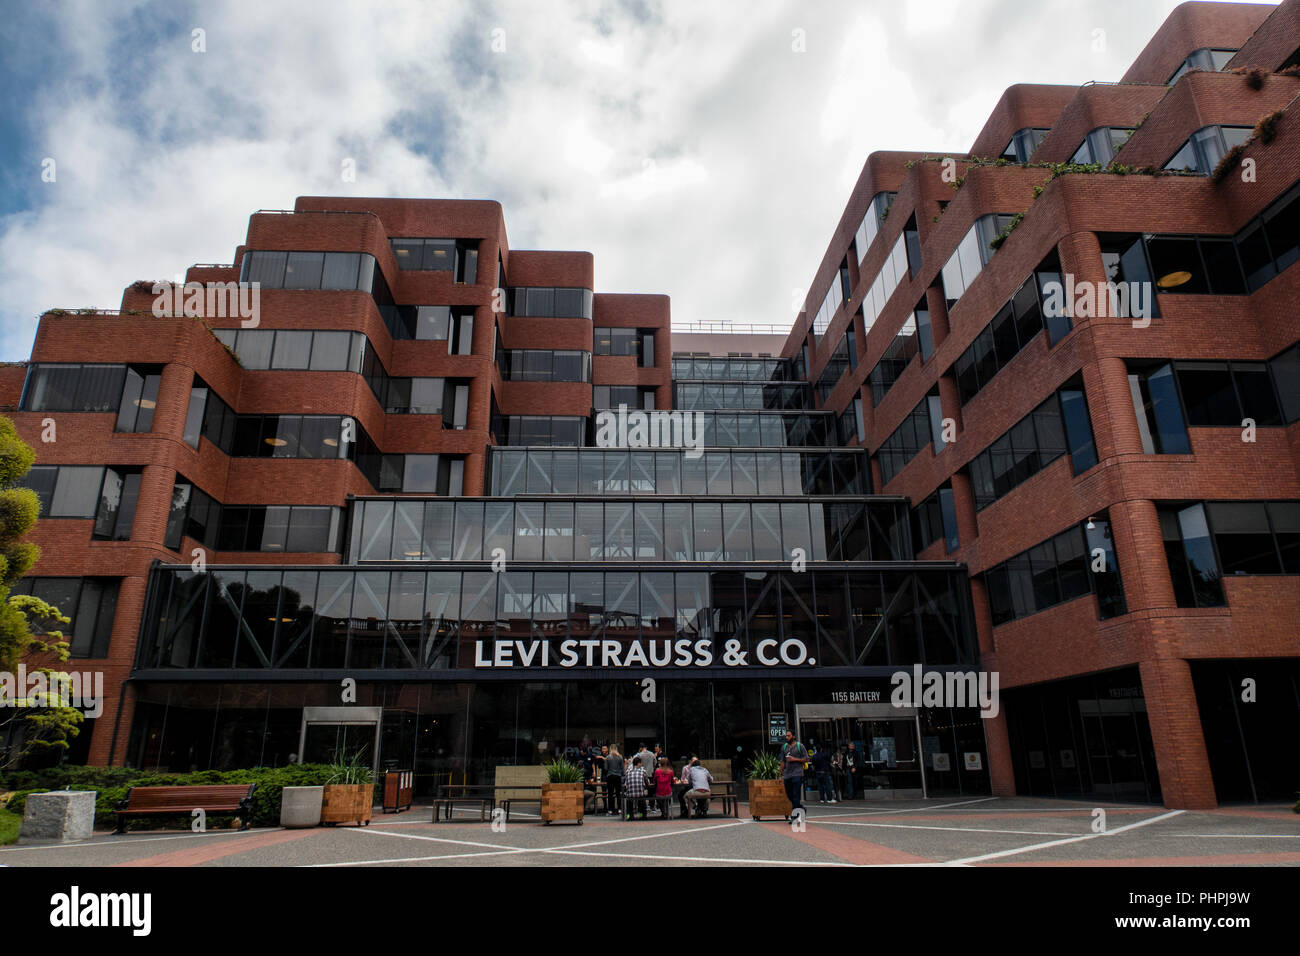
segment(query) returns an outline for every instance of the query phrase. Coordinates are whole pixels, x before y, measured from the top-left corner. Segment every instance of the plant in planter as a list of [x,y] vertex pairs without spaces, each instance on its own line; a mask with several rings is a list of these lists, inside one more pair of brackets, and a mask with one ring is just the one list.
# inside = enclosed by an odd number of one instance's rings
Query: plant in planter
[[342,755],[329,765],[331,771],[323,790],[320,823],[331,825],[344,822],[355,822],[359,825],[368,825],[372,815],[374,796],[374,782],[371,766],[363,761],[364,749],[349,757]]
[[782,767],[780,759],[773,753],[755,752],[746,769],[750,815],[756,820],[764,816],[776,816],[789,817],[792,812],[792,805],[786,795],[782,779]]
[[540,816],[544,824],[548,825],[555,820],[570,820],[582,825],[584,813],[584,802],[583,773],[581,767],[566,760],[561,759],[544,764],[548,782],[542,785],[541,806]]

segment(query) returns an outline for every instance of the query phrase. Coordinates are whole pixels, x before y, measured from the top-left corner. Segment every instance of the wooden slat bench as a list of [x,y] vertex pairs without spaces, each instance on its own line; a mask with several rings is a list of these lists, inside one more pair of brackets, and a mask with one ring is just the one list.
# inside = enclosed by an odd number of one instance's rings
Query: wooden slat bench
[[256,788],[255,784],[134,787],[129,788],[126,797],[116,804],[117,834],[126,832],[126,818],[132,816],[191,815],[194,809],[203,809],[205,813],[232,814],[242,821],[242,829],[248,829],[252,806],[252,797]]
[[433,803],[433,822],[438,822],[441,813],[448,822],[452,819],[455,804],[460,803],[478,804],[480,812],[480,822],[486,822],[490,813],[496,806],[494,788],[489,785],[457,785],[445,784],[439,786]]

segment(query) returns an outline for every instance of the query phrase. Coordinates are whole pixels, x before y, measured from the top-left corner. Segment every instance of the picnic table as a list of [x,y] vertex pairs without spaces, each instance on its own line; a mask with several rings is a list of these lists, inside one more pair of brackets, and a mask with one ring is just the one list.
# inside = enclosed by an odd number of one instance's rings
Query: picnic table
[[437,789],[433,803],[433,822],[437,822],[441,810],[446,820],[451,821],[454,805],[459,802],[478,803],[480,811],[480,822],[486,822],[489,812],[496,807],[495,790],[494,785],[466,784],[440,784]]
[[[433,805],[433,821],[437,822],[440,816],[450,822],[456,803],[478,804],[480,812],[480,822],[486,822],[491,811],[499,806],[504,810],[504,820],[509,822],[512,805],[519,803],[540,803],[542,786],[538,785],[440,784],[437,789]],[[714,781],[708,799],[722,802],[722,816],[739,817],[739,803],[734,781]],[[588,781],[585,789],[593,789],[606,810],[623,810],[623,793],[619,794],[617,799],[610,794],[608,782],[604,780]],[[677,800],[688,790],[686,785],[674,783],[672,799]],[[497,800],[497,791],[510,791],[510,796]],[[657,797],[647,796],[648,805],[653,805]],[[526,791],[531,795],[521,796],[518,791]]]

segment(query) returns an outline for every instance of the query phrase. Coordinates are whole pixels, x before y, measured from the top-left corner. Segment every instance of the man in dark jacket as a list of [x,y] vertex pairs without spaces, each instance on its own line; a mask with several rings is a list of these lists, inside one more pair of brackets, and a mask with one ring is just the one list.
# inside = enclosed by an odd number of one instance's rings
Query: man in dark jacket
[[854,742],[850,741],[847,750],[844,754],[845,785],[847,789],[846,798],[853,799],[855,795],[855,790],[859,781],[859,775],[863,770],[862,753],[856,749]]
[[831,778],[831,768],[829,754],[826,747],[819,745],[812,756],[812,765],[817,779],[819,790],[819,802],[835,804],[836,800]]

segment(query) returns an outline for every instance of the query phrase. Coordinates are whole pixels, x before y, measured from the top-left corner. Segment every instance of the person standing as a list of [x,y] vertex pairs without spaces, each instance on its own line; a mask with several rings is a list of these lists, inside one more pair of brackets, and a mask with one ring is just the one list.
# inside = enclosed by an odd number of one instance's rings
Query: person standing
[[611,815],[617,813],[620,804],[624,766],[624,760],[616,745],[610,745],[609,751],[604,760],[605,766],[604,777],[606,785],[606,814]]
[[847,799],[854,799],[860,772],[864,769],[862,763],[862,754],[856,750],[855,743],[851,740],[844,755],[845,780],[847,788]]
[[831,770],[830,761],[825,747],[819,744],[812,756],[812,764],[815,772],[819,790],[819,802],[835,804],[836,800],[831,778]]
[[783,782],[787,796],[791,803],[792,811],[802,808],[801,795],[804,784],[804,764],[809,758],[807,750],[795,737],[792,731],[786,730],[786,742],[781,751],[781,760],[783,767]]
[[652,774],[657,764],[657,760],[643,741],[634,757],[641,758],[641,765],[648,777]]
[[844,799],[843,795],[845,791],[844,778],[844,758],[842,752],[836,749],[830,759],[833,783],[833,791],[838,801]]

